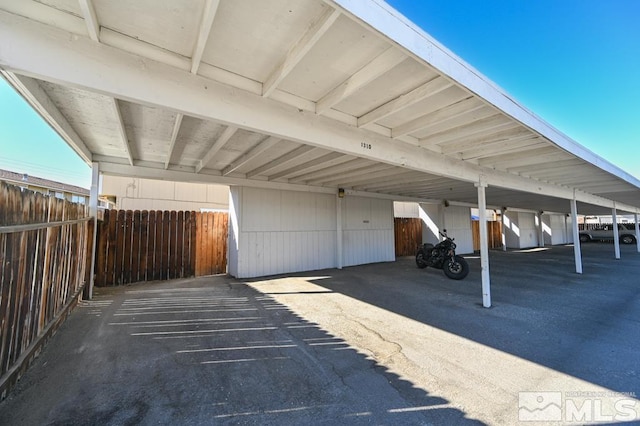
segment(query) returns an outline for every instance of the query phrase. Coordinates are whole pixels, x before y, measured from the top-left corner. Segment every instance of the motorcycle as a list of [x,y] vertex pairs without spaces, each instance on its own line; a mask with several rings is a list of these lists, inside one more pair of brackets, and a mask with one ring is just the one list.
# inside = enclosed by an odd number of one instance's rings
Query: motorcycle
[[444,273],[449,279],[460,280],[466,277],[469,272],[469,266],[466,260],[461,256],[455,254],[456,245],[453,238],[447,236],[446,229],[439,233],[445,239],[435,245],[426,243],[419,247],[416,256],[416,263],[418,268],[422,269],[428,266],[439,269],[443,269]]

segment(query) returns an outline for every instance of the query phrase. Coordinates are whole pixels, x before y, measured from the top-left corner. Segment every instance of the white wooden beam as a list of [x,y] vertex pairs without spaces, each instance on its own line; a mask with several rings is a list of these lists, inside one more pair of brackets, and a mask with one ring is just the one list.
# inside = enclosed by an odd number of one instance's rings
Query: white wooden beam
[[200,66],[203,54],[218,8],[220,0],[205,0],[205,4],[200,24],[198,30],[198,35],[194,47],[191,59],[191,65],[190,69],[191,73],[196,74]]
[[246,176],[249,178],[263,174],[266,175],[273,170],[284,165],[289,164],[297,160],[303,156],[314,151],[320,151],[320,148],[306,145],[302,145],[295,149],[247,173]]
[[615,259],[620,260],[620,245],[618,225],[617,216],[617,210],[614,202],[614,206],[612,209],[612,219],[614,247],[614,253]]
[[228,126],[216,140],[212,144],[208,151],[200,161],[197,166],[195,171],[198,173],[209,164],[219,150],[231,139],[233,135],[237,132],[238,128],[234,126]]
[[79,0],[79,5],[84,19],[86,24],[88,33],[91,39],[96,42],[100,42],[100,27],[99,23],[92,0]]
[[393,68],[405,59],[406,55],[401,51],[392,46],[385,51],[328,93],[319,100],[316,105],[316,113],[321,114],[369,83]]
[[376,173],[388,170],[395,167],[383,164],[371,165],[371,164],[360,167],[355,167],[347,172],[341,173],[337,173],[331,176],[325,176],[314,179],[306,179],[305,183],[312,185],[333,186],[348,187],[352,187],[352,179],[359,178],[366,176],[370,177]]
[[420,117],[398,126],[392,129],[392,137],[397,138],[419,130],[422,130],[445,121],[455,120],[462,115],[485,108],[485,105],[475,97],[470,97]]
[[[89,38],[76,37],[65,31],[18,16],[0,11],[0,67],[57,83],[83,88],[144,105],[159,107],[194,117],[237,126],[300,143],[419,171],[469,182],[476,182],[479,175],[484,174],[489,185],[567,199],[573,198],[573,188],[549,184],[455,159],[360,128],[344,125],[324,116],[306,112],[259,95],[222,84],[155,61],[142,58],[102,44],[98,50]],[[611,207],[613,201],[577,190],[578,201],[603,207]],[[621,174],[622,178],[640,187],[640,180]],[[635,212],[639,207],[618,205],[621,210]]]
[[305,182],[309,184],[322,184],[323,181],[334,178],[341,175],[346,172],[351,172],[351,171],[371,168],[375,164],[368,160],[362,159],[353,159],[343,163],[324,168],[317,171],[299,175],[289,180],[293,182]]
[[575,269],[577,274],[582,274],[583,272],[580,242],[578,223],[578,214],[576,198],[570,199],[570,204],[572,223],[572,230],[574,250]]
[[463,143],[470,140],[492,140],[507,137],[512,134],[518,135],[517,131],[522,132],[522,127],[515,122],[505,121],[504,117],[498,114],[488,115],[492,111],[488,110],[483,110],[477,120],[465,123],[459,126],[455,125],[450,125],[443,129],[437,129],[438,132],[420,140],[421,146],[449,145],[456,142]]
[[491,307],[491,284],[489,266],[488,235],[486,210],[487,208],[485,191],[486,185],[481,178],[478,184],[476,184],[477,188],[478,198],[479,224],[480,242],[481,274],[483,307],[487,308]]
[[166,156],[165,165],[165,169],[167,169],[169,165],[174,159],[174,155],[178,156],[177,155],[176,148],[176,143],[179,132],[184,115],[178,112],[175,119],[170,140],[169,148]]
[[254,159],[262,154],[274,146],[281,141],[280,139],[275,137],[271,136],[260,142],[259,144],[236,160],[223,170],[222,175],[226,176],[238,169],[250,161]]
[[97,219],[99,188],[99,178],[100,176],[99,163],[93,161],[92,166],[92,177],[90,191],[90,198],[89,203],[90,215],[93,221],[93,233],[91,237],[91,245],[92,243],[91,256],[90,277],[88,293],[88,299],[91,300],[93,296],[95,269],[95,260],[98,225]]
[[537,138],[532,138],[530,134],[516,138],[511,138],[494,143],[488,142],[477,148],[466,150],[461,152],[461,158],[465,160],[476,160],[493,156],[497,153],[516,153],[546,146],[548,145]]
[[263,96],[270,96],[281,82],[322,37],[329,29],[341,14],[340,10],[328,9],[305,32],[291,47],[286,55],[279,65],[271,72],[263,84],[262,91]]
[[125,125],[122,117],[120,108],[118,102],[117,98],[109,98],[111,102],[113,114],[116,121],[116,125],[126,152],[129,164],[134,166],[135,151],[131,143],[128,138]]
[[38,83],[37,81],[31,78],[0,70],[2,76],[34,109],[71,147],[86,163],[90,164],[92,160],[92,154],[84,142],[47,94]]
[[289,176],[301,174],[308,170],[309,171],[331,166],[352,160],[354,158],[337,152],[331,152],[315,159],[306,162],[274,174],[269,175],[268,179],[272,181]]
[[634,225],[636,241],[636,248],[638,253],[640,253],[640,224],[638,220],[638,213],[634,213]]
[[[373,169],[356,170],[332,179],[323,181],[323,185],[329,186],[333,186],[341,183],[343,187],[347,187],[352,188],[363,182],[372,182],[376,181],[400,174],[403,170],[393,166],[382,164]],[[348,176],[348,180],[344,179]]]
[[398,112],[420,101],[443,91],[453,85],[453,83],[443,78],[438,76],[416,88],[364,114],[358,118],[358,127],[363,127],[374,122],[382,119],[390,115]]

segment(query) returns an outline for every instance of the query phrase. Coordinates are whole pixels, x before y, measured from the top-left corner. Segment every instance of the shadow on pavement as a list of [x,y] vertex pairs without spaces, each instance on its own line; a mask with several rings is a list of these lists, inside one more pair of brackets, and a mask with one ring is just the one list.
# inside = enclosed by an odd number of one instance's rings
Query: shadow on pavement
[[0,424],[22,425],[43,424],[322,424],[481,424],[465,417],[464,412],[448,405],[448,401],[413,385],[349,346],[345,341],[324,331],[316,324],[298,316],[271,297],[226,277],[211,277],[99,290],[94,300],[83,304],[75,310],[7,399],[0,404]]

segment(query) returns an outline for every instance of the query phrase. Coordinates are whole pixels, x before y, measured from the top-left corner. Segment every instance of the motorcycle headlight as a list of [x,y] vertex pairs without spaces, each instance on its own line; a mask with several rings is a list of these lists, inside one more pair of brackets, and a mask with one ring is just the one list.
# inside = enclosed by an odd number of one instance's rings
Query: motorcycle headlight
[[455,243],[451,243],[451,248],[455,250],[457,246],[456,245]]

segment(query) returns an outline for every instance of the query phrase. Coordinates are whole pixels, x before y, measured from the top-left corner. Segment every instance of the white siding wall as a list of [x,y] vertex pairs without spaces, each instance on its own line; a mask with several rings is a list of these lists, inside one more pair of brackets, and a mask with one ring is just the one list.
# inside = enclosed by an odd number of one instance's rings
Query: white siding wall
[[419,204],[420,214],[420,218],[422,219],[423,223],[422,233],[423,243],[437,244],[440,240],[439,232],[443,229],[442,223],[443,221],[442,211],[444,207],[438,204]]
[[545,215],[543,217],[544,230],[545,244],[557,245],[562,244],[566,244],[572,240],[570,224],[570,217],[567,221],[566,215],[555,214]]
[[457,247],[456,252],[462,254],[473,252],[473,237],[471,227],[471,215],[469,207],[455,206],[444,207],[442,204],[419,204],[420,213],[419,214],[423,221],[423,242],[434,244],[438,243],[440,240],[439,232],[446,229],[448,235],[455,239]]
[[470,208],[459,206],[451,206],[444,208],[444,229],[446,229],[449,236],[455,238],[455,242],[457,246],[456,253],[460,254],[473,253],[473,238],[471,226],[471,217]]
[[116,196],[116,208],[130,210],[196,210],[207,209],[228,210],[229,187],[222,185],[176,182],[114,176],[103,176],[102,183],[101,195],[109,195]]
[[419,204],[414,202],[394,202],[394,217],[399,218],[420,218],[420,211]]
[[343,200],[343,266],[349,266],[369,263],[395,260],[393,202],[389,200],[384,200],[349,196]]
[[[232,187],[230,204],[229,273],[239,278],[243,278],[336,267],[337,227],[336,195],[248,188],[244,187]],[[348,196],[343,201],[343,266],[395,260],[394,248],[393,209],[391,201]]]
[[535,217],[535,213],[517,212],[507,210],[505,216],[505,223],[506,243],[508,248],[527,248],[536,247],[538,244],[538,231],[536,227]]

